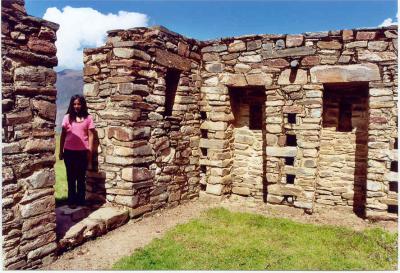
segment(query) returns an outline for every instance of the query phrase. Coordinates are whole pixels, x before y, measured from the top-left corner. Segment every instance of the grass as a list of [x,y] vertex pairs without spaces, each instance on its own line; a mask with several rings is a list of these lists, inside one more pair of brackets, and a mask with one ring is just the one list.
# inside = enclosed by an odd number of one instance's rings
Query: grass
[[267,270],[395,270],[397,266],[397,234],[391,234],[379,229],[371,229],[361,232],[357,232],[346,228],[330,226],[319,226],[308,224],[303,224],[284,219],[269,218],[259,215],[244,213],[234,213],[222,208],[208,210],[200,218],[178,226],[168,232],[163,238],[153,240],[149,245],[134,252],[131,256],[125,257],[114,264],[113,269],[124,270]]
[[56,177],[55,190],[55,196],[57,205],[61,205],[66,203],[68,193],[66,173],[64,162],[58,158],[59,151],[60,135],[56,133],[56,162],[54,166],[55,170]]

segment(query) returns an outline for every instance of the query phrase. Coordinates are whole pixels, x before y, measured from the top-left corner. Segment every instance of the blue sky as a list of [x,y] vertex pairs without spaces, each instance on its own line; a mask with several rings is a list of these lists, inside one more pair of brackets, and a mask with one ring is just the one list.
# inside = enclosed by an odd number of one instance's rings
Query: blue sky
[[[116,14],[120,11],[135,12],[146,15],[146,20],[141,22],[145,25],[161,25],[186,36],[202,40],[248,34],[279,33],[302,33],[308,31],[317,31],[347,29],[363,27],[374,27],[379,25],[386,19],[396,21],[397,7],[397,0],[338,0],[334,1],[328,0],[288,1],[268,0],[246,1],[175,1],[149,0],[145,1],[125,0],[115,0],[111,1],[101,0],[78,1],[74,0],[65,1],[61,0],[26,0],[26,7],[28,14],[42,18],[48,8],[55,7],[60,11],[66,6],[76,8],[89,7],[105,15],[109,13]],[[58,18],[54,14],[53,16],[48,18]]]

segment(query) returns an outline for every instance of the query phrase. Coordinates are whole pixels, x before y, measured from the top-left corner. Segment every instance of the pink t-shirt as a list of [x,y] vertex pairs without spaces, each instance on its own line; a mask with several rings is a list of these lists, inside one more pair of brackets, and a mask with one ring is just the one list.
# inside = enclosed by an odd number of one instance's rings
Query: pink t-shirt
[[69,114],[64,116],[62,123],[62,127],[66,132],[66,136],[64,145],[64,149],[71,150],[88,150],[89,148],[88,133],[89,129],[93,129],[95,128],[93,120],[90,114],[81,122],[72,122],[72,125],[69,121]]

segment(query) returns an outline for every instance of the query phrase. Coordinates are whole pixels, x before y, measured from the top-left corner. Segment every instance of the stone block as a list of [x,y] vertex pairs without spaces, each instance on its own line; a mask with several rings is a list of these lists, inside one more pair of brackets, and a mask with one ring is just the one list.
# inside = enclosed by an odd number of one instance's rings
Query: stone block
[[369,42],[366,41],[356,41],[354,42],[346,43],[345,46],[346,49],[351,49],[356,48],[358,47],[363,48],[367,47],[367,43]]
[[236,52],[245,51],[246,49],[246,45],[243,41],[239,40],[234,41],[233,43],[229,44],[228,48],[228,52]]
[[206,190],[206,194],[207,193],[215,195],[222,195],[222,191],[224,186],[220,184],[207,184]]
[[190,71],[191,67],[191,60],[170,52],[164,50],[156,49],[155,54],[155,61],[159,64],[167,67],[176,69],[184,71]]
[[311,75],[311,81],[314,83],[347,82],[366,81],[373,81],[380,80],[380,74],[378,66],[374,64],[367,63],[365,64],[343,65],[324,65],[312,67],[310,71]]
[[55,253],[57,249],[57,244],[56,242],[52,242],[52,243],[46,245],[39,248],[33,250],[28,253],[27,258],[28,262],[34,260],[35,260],[50,254],[51,253]]
[[382,52],[372,52],[368,50],[366,50],[358,52],[358,59],[364,61],[378,62],[389,61],[393,61],[397,60],[397,55],[393,52],[388,51]]
[[319,56],[307,56],[302,59],[301,64],[304,66],[314,66],[320,64],[321,60],[321,57]]
[[96,97],[98,95],[99,91],[99,83],[85,83],[83,87],[83,93],[85,97]]
[[297,147],[266,147],[266,152],[268,158],[268,156],[277,157],[295,157],[297,154]]
[[199,146],[199,147],[203,148],[218,149],[224,149],[228,147],[229,143],[229,142],[225,140],[211,139],[200,139]]
[[245,76],[242,74],[231,74],[225,73],[220,76],[220,82],[223,84],[234,87],[242,87],[247,86],[247,82]]
[[107,230],[111,230],[124,224],[129,220],[129,212],[126,210],[122,210],[117,208],[111,207],[102,207],[92,213],[87,217],[90,219],[97,220],[105,222]]
[[34,202],[26,204],[22,206],[21,207],[21,214],[22,218],[28,218],[44,213],[48,213],[53,211],[55,207],[55,200],[54,196],[47,196],[45,197],[34,201]]
[[306,84],[307,82],[307,71],[305,70],[300,69],[296,70],[289,69],[285,69],[280,75],[278,79],[278,84],[280,85],[299,84]]
[[268,86],[272,85],[272,76],[268,74],[264,73],[258,73],[256,74],[247,74],[245,75],[247,83],[247,85],[254,86]]
[[385,179],[390,182],[398,182],[399,180],[398,172],[389,172],[385,174]]
[[51,139],[32,139],[28,141],[24,148],[24,151],[28,153],[48,152],[54,152],[55,148],[55,139],[53,138],[49,138]]
[[21,111],[10,113],[6,113],[5,116],[5,124],[3,125],[8,125],[10,126],[19,124],[28,123],[32,121],[32,112],[29,110],[23,110],[25,111]]
[[31,36],[27,44],[28,48],[32,50],[34,52],[47,55],[55,55],[57,51],[56,47],[53,42],[47,41],[34,36]]
[[152,155],[153,153],[152,147],[149,145],[143,145],[141,146],[132,148],[126,147],[120,147],[118,146],[114,147],[114,154],[118,156],[145,156]]
[[111,110],[106,110],[100,111],[98,112],[100,116],[104,119],[121,120],[126,120],[135,121],[139,119],[141,113],[140,109],[132,109],[129,111],[113,110],[109,109]]
[[343,41],[353,40],[354,38],[353,31],[351,30],[343,30],[342,33],[342,37]]
[[291,47],[297,47],[302,45],[304,41],[304,36],[302,35],[287,35],[286,38],[286,47],[290,48]]
[[220,52],[225,51],[227,50],[227,46],[225,44],[221,44],[219,45],[214,45],[203,47],[201,50],[202,53],[215,52]]
[[335,50],[340,49],[342,48],[342,44],[338,41],[334,40],[332,41],[319,41],[317,42],[317,46],[321,49],[333,49]]
[[252,145],[254,142],[254,137],[246,135],[236,134],[235,135],[235,143],[238,143]]
[[[121,141],[130,141],[134,139],[134,129],[132,128],[114,127],[109,127],[107,130],[108,139],[109,138],[114,138]],[[150,129],[147,127],[143,128],[143,129],[147,128],[148,130],[148,134],[150,133]]]
[[282,58],[294,56],[301,56],[314,55],[316,51],[313,47],[307,46],[303,46],[299,47],[296,47],[284,49],[276,50],[268,49],[262,52],[262,56],[264,59],[275,58]]
[[367,180],[367,190],[370,191],[382,191],[383,189],[383,184],[382,182],[378,182]]
[[84,76],[90,76],[98,74],[100,71],[100,70],[97,65],[93,65],[91,66],[85,65],[87,66],[84,66],[83,72]]
[[262,41],[260,40],[251,40],[246,43],[247,49],[247,51],[253,51],[258,49],[261,48],[262,44]]
[[249,188],[241,187],[233,187],[232,189],[232,193],[244,196],[249,196],[250,194],[250,190]]
[[154,171],[149,170],[148,168],[140,167],[128,167],[130,168],[126,168],[122,169],[122,179],[133,182],[135,182],[153,179],[154,177]]
[[301,187],[289,184],[272,184],[267,187],[268,193],[275,195],[282,196],[286,195],[295,196],[301,196],[302,194],[303,189]]
[[56,117],[56,104],[54,103],[42,100],[32,100],[32,103],[33,107],[38,113],[40,117],[53,121],[55,121]]
[[201,129],[217,131],[225,131],[227,128],[227,122],[217,122],[209,121],[205,121],[201,124],[200,129]]
[[368,49],[374,51],[384,51],[386,50],[388,46],[388,42],[382,41],[369,41],[368,44]]
[[356,40],[374,40],[376,37],[376,32],[374,31],[358,31],[356,35]]
[[241,56],[237,59],[241,62],[248,63],[257,63],[262,61],[262,59],[261,55],[247,55],[245,56]]
[[289,64],[286,60],[282,58],[277,58],[279,59],[269,59],[264,62],[266,66],[281,68],[288,67],[289,65]]

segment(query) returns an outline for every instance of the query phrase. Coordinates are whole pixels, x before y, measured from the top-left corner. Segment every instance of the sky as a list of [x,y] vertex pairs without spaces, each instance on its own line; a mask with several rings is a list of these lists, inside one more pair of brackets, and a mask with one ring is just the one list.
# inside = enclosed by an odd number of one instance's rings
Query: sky
[[86,47],[98,47],[105,43],[106,30],[144,26],[162,25],[185,36],[202,40],[250,34],[294,34],[307,32],[372,27],[398,23],[397,0],[252,0],[244,1],[216,0],[212,1],[204,0],[148,0],[144,1],[130,0],[88,0],[84,1],[74,0],[25,0],[28,14],[61,24],[57,34],[58,39],[56,43],[59,62],[58,70],[67,68],[74,69],[81,69],[83,65],[82,58],[82,49]]

